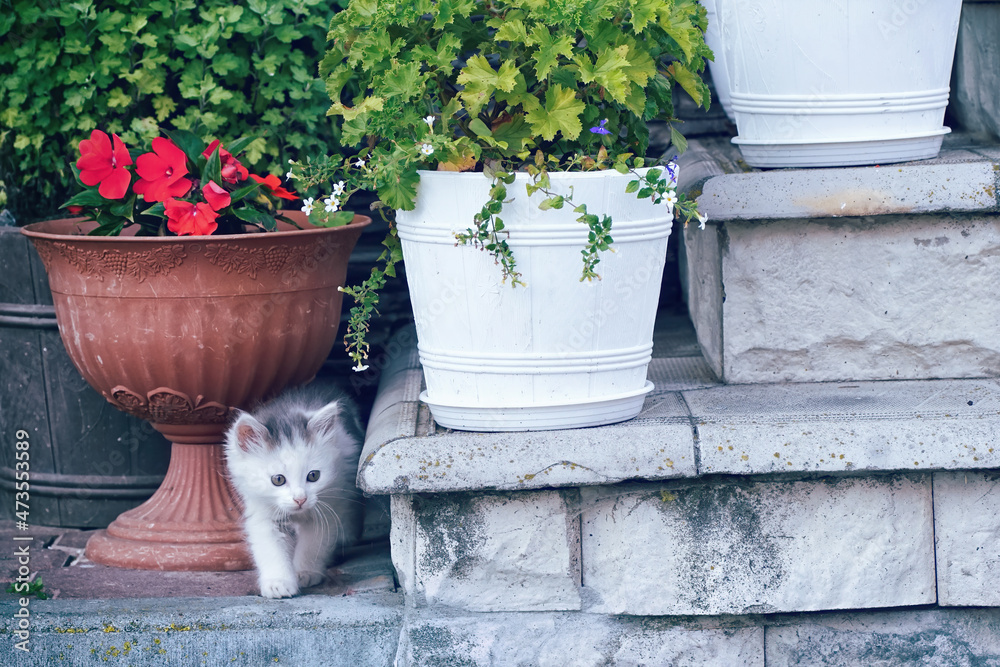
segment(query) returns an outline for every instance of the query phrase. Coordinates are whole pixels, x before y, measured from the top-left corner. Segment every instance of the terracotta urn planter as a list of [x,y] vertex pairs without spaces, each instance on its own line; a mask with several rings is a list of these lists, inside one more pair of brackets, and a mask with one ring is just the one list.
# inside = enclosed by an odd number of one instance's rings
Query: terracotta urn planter
[[[252,568],[240,524],[240,510],[225,477],[220,447],[232,408],[245,408],[285,387],[313,379],[334,344],[338,328],[348,257],[369,218],[358,216],[350,226],[327,229],[280,226],[278,232],[226,236],[176,237],[85,236],[94,224],[73,220],[47,221],[26,226],[23,231],[33,241],[48,273],[60,334],[71,359],[85,379],[115,407],[148,421],[172,443],[170,464],[164,482],[147,502],[124,513],[87,543],[86,555],[94,562],[128,568],[170,570],[235,570]],[[307,227],[303,214],[285,213]]]

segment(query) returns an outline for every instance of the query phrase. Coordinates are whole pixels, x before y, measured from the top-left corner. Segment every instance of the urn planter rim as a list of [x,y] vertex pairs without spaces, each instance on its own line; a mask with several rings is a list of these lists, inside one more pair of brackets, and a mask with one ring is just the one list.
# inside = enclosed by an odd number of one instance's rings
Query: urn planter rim
[[[353,230],[366,227],[372,223],[371,217],[356,213],[352,223],[338,227],[318,227],[312,226],[301,228],[292,228],[268,232],[198,236],[138,236],[130,235],[108,236],[90,236],[85,233],[68,233],[46,229],[52,227],[81,229],[88,225],[96,226],[96,222],[80,217],[62,218],[31,223],[21,228],[21,233],[28,237],[53,241],[64,241],[71,238],[74,242],[107,244],[120,241],[131,244],[161,244],[165,243],[188,244],[199,244],[232,241],[264,239],[278,239],[294,236],[299,238],[333,233],[333,230]],[[281,213],[288,217],[297,218],[297,222],[307,224],[301,211],[287,210]]]

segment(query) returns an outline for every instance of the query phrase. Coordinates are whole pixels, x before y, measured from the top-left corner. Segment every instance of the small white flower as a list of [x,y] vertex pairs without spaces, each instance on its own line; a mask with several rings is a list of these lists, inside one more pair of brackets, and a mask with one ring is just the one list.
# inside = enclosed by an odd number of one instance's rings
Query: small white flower
[[291,180],[294,179],[294,175],[292,171],[290,169],[285,175],[287,180]]
[[331,195],[328,198],[323,200],[325,207],[325,211],[330,213],[335,212],[339,210],[340,202],[335,196]]
[[421,144],[420,151],[424,156],[430,156],[435,151],[432,145],[428,143]]
[[433,129],[433,125],[436,119],[434,115],[429,115],[425,117],[424,116],[423,120],[426,124],[427,123],[430,128]]
[[360,168],[364,167],[366,163],[364,159],[360,158],[359,158],[352,164],[355,166],[359,168]]
[[301,209],[306,215],[310,215],[314,207],[314,198],[310,198],[303,199],[303,205]]
[[294,164],[294,162],[290,157],[288,160],[288,164]]
[[332,191],[334,196],[342,196],[345,190],[345,185],[344,181],[340,181],[333,185]]
[[367,365],[362,365],[360,361],[358,363],[353,369],[356,372],[362,372],[368,369],[370,367]]
[[699,229],[704,230],[707,222],[708,218],[707,214],[700,213],[696,214],[699,221]]
[[672,209],[678,201],[675,191],[671,190],[664,195],[662,200],[665,202],[668,207]]

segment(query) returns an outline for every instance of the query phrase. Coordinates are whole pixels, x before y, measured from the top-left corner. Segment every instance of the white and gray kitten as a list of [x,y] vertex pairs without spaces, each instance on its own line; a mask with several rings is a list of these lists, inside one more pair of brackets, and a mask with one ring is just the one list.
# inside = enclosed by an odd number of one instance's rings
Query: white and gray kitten
[[330,387],[312,385],[291,389],[251,412],[241,412],[227,433],[225,451],[231,483],[244,502],[244,525],[250,550],[258,572],[261,595],[270,598],[289,597],[324,581],[326,569],[344,550],[359,539],[363,525],[363,499],[355,481],[364,436],[354,403]]

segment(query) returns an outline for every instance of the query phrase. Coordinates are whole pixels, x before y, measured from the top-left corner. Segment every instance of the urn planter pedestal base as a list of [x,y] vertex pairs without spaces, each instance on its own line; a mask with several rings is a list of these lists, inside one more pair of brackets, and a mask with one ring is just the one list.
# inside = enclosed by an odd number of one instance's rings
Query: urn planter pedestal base
[[203,426],[156,426],[172,443],[170,465],[163,483],[150,499],[138,507],[123,513],[103,531],[98,532],[88,542],[85,555],[95,563],[138,569],[194,571],[227,571],[251,569],[253,565],[245,543],[241,525],[241,507],[226,478],[222,447],[225,423]]

